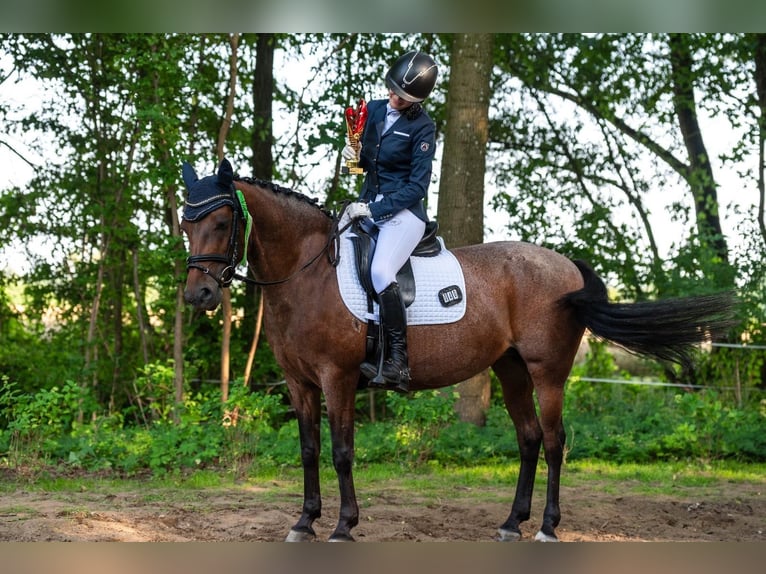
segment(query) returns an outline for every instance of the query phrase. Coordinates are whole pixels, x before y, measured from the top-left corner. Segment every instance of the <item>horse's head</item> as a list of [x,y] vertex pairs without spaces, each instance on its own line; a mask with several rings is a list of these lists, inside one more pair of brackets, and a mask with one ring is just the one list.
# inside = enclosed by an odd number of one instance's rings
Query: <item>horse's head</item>
[[184,296],[187,302],[199,309],[210,310],[215,309],[221,301],[221,289],[229,286],[244,252],[245,233],[249,216],[241,193],[234,189],[232,165],[225,158],[221,163],[217,174],[199,179],[191,164],[184,163],[182,172],[184,182],[188,191],[188,198],[185,204],[181,228],[188,237],[190,255],[187,260],[188,272]]

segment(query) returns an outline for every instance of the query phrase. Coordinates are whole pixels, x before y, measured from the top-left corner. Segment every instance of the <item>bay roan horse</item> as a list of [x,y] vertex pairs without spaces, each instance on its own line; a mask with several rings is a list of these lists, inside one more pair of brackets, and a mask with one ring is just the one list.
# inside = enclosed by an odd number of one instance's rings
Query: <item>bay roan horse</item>
[[[450,324],[410,327],[408,335],[412,390],[433,389],[455,384],[491,367],[501,382],[505,405],[516,428],[521,462],[514,500],[508,518],[499,528],[499,540],[520,539],[520,523],[529,519],[539,452],[542,444],[548,473],[546,503],[537,540],[556,540],[555,528],[560,522],[559,487],[565,440],[562,412],[565,385],[585,328],[634,352],[659,359],[688,363],[692,346],[725,333],[732,325],[733,297],[724,294],[634,303],[608,303],[605,285],[588,266],[545,248],[521,242],[496,242],[453,249],[464,271],[467,307],[463,319]],[[339,221],[308,197],[267,182],[234,178],[229,162],[224,159],[217,174],[199,179],[187,163],[183,175],[189,192],[182,227],[190,242],[185,300],[198,309],[214,310],[221,302],[221,289],[229,286],[244,249],[248,212],[253,226],[246,245],[251,280],[262,285],[265,334],[285,376],[299,429],[304,480],[304,500],[301,516],[286,537],[288,541],[314,540],[313,522],[321,516],[319,468],[321,397],[324,393],[332,440],[332,458],[339,482],[340,498],[339,520],[330,541],[350,541],[359,516],[353,477],[355,396],[365,353],[366,325],[352,315],[341,300],[334,261]]]

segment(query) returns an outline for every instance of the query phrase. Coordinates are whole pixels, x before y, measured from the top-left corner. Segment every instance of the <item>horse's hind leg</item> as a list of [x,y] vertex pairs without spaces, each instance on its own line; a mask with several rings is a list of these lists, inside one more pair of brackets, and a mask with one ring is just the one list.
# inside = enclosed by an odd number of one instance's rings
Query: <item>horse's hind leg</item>
[[499,539],[503,541],[515,541],[521,537],[520,524],[530,518],[532,496],[542,437],[542,433],[535,410],[532,381],[524,363],[516,351],[511,349],[496,362],[492,367],[502,385],[503,395],[506,408],[515,426],[520,453],[520,466],[515,495],[510,515],[498,530]]
[[527,365],[534,383],[539,409],[539,421],[543,436],[543,445],[548,471],[546,502],[541,529],[534,538],[539,541],[558,541],[555,531],[561,517],[559,503],[560,478],[566,437],[562,417],[564,388],[569,369],[563,370],[560,363],[554,367],[548,364],[548,368],[541,364]]
[[318,387],[302,384],[289,384],[292,403],[295,409],[299,430],[301,450],[301,459],[304,472],[304,498],[303,509],[300,519],[290,531],[286,539],[287,542],[302,542],[314,540],[316,535],[313,529],[313,522],[321,516],[321,501],[319,471],[320,441],[320,421],[321,417],[320,400],[320,391]]

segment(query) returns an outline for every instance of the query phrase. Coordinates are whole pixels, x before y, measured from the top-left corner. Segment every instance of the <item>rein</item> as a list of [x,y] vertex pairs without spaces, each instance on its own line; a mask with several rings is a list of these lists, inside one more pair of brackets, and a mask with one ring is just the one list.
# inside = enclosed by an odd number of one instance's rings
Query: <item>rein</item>
[[[288,276],[282,279],[266,281],[257,280],[237,273],[236,269],[238,265],[247,264],[247,247],[252,227],[252,219],[241,191],[233,188],[232,193],[235,197],[235,204],[240,209],[233,209],[232,231],[226,255],[210,254],[195,255],[187,257],[187,269],[197,269],[213,278],[221,288],[229,287],[234,279],[256,286],[271,286],[286,283],[315,263],[323,253],[327,252],[329,263],[335,267],[339,262],[339,243],[341,234],[351,225],[351,220],[339,229],[339,222],[349,202],[344,203],[340,212],[337,217],[333,217],[333,224],[326,242],[320,251],[299,268]],[[245,224],[245,241],[242,260],[237,264],[237,238],[238,228],[240,217]],[[212,275],[209,268],[198,263],[202,261],[211,261],[227,264],[218,277]],[[333,253],[329,248],[334,244]]]

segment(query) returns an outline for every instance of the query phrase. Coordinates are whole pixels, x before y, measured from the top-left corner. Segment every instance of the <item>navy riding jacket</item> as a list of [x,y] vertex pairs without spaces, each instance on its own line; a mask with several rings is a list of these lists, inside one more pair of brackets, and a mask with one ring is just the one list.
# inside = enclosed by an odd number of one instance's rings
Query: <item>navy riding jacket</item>
[[[431,176],[435,145],[435,124],[423,109],[413,120],[408,118],[405,111],[385,134],[381,135],[385,120],[387,99],[369,101],[368,106],[368,119],[361,139],[362,145],[359,165],[367,171],[360,196],[361,200],[369,202],[373,220],[377,222],[387,220],[403,209],[409,209],[421,220],[428,221],[424,203]],[[374,201],[379,193],[385,197],[380,201]]]

